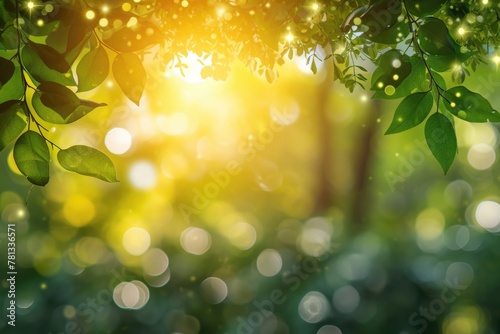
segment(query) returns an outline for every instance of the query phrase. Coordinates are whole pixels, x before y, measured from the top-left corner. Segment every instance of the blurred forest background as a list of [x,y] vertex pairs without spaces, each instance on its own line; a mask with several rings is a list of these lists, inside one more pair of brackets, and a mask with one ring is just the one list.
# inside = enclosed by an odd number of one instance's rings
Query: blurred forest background
[[[83,97],[112,103],[74,124],[51,127],[49,137],[60,142],[89,145],[109,153],[117,168],[120,183],[112,184],[66,172],[55,164],[48,186],[33,188],[17,170],[10,147],[0,154],[0,198],[2,255],[5,251],[7,223],[17,224],[17,327],[7,326],[8,317],[0,317],[0,332],[13,333],[302,333],[333,334],[366,333],[438,333],[455,334],[500,333],[499,265],[500,257],[500,165],[498,161],[498,125],[456,122],[460,154],[446,177],[426,146],[422,126],[398,135],[383,136],[391,120],[395,102],[371,100],[369,91],[357,90],[352,94],[333,80],[330,65],[318,64],[318,75],[312,75],[304,57],[296,57],[280,68],[280,78],[274,85],[250,73],[243,65],[234,64],[227,81],[201,80],[195,60],[186,74],[159,71],[146,63],[150,76],[140,108],[126,101],[113,79]],[[498,110],[500,77],[494,62],[467,81],[466,85],[487,98]],[[6,260],[0,266],[5,274]]]

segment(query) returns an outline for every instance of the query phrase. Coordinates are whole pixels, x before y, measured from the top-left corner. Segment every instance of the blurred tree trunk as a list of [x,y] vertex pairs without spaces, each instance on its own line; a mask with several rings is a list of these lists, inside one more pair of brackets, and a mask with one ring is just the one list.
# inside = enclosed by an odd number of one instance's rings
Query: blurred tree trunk
[[330,175],[332,175],[333,164],[331,162],[334,155],[331,134],[334,130],[333,125],[328,116],[330,104],[329,101],[330,93],[333,88],[333,66],[332,61],[326,61],[323,68],[326,73],[326,76],[318,88],[317,105],[318,110],[317,125],[318,155],[316,171],[317,175],[317,183],[314,213],[318,214],[322,214],[330,207],[334,205],[335,197],[333,193],[333,188],[330,181]]
[[358,154],[354,162],[354,178],[351,201],[351,211],[349,217],[349,223],[353,229],[360,230],[365,229],[368,222],[369,213],[371,209],[370,203],[374,202],[370,199],[370,181],[373,163],[373,158],[378,146],[378,139],[379,137],[377,121],[381,114],[382,104],[382,100],[371,100],[369,106],[368,114],[366,120],[364,130],[357,141],[359,144],[355,150]]

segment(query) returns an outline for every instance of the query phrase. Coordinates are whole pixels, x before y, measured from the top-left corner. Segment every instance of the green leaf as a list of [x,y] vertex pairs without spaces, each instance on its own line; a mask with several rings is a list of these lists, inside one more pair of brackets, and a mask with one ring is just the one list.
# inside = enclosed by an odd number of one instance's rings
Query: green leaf
[[24,87],[21,78],[21,70],[20,66],[16,65],[15,68],[14,73],[11,79],[3,85],[0,89],[0,104],[10,100],[17,100],[21,98],[24,93]]
[[117,55],[113,62],[112,69],[114,77],[121,89],[128,98],[136,104],[139,105],[140,99],[141,99],[146,82],[146,72],[139,57],[133,53],[122,53]]
[[426,56],[429,66],[434,70],[440,72],[444,72],[454,68],[459,64],[463,63],[475,54],[474,52],[469,52],[465,53],[458,53],[450,55],[437,55],[439,56],[428,55]]
[[392,134],[404,131],[414,127],[423,122],[430,112],[433,104],[433,99],[431,91],[427,92],[422,92],[413,94],[408,96],[404,99],[402,101],[395,112],[393,120],[389,128],[385,134]]
[[9,50],[16,50],[17,48],[17,44],[18,38],[16,29],[13,25],[6,28],[1,32],[0,37],[0,49]]
[[78,92],[87,91],[93,89],[100,85],[106,78],[109,72],[109,61],[108,56],[105,50],[102,46],[100,46],[84,55],[79,63],[76,70],[78,78]]
[[[417,55],[410,57],[411,66],[411,70],[407,77],[403,79],[399,86],[395,87],[396,89],[394,95],[389,95],[382,89],[378,89],[378,87],[374,87],[377,89],[374,94],[372,98],[377,99],[399,99],[407,96],[414,91],[420,89],[424,90],[428,87],[423,87],[423,85],[428,85],[429,82],[426,78],[426,69],[424,61]],[[376,71],[379,79],[385,74],[384,71]]]
[[48,122],[58,124],[69,124],[83,117],[97,107],[105,106],[106,104],[80,99],[78,98],[76,94],[66,87],[57,83],[51,82],[43,82],[37,87],[37,91],[33,94],[32,102],[34,109],[41,119]]
[[25,175],[30,182],[36,185],[45,186],[49,180],[49,164],[50,156],[47,144],[44,138],[38,133],[30,130],[21,135],[16,142],[14,146],[13,155],[17,166],[23,175]]
[[[393,49],[383,54],[379,60],[379,65],[372,75],[371,85],[371,90],[378,92],[384,92],[384,95],[391,96],[395,94],[396,90],[410,74],[412,69],[412,64],[409,57],[405,55],[402,55],[400,51]],[[392,89],[386,89],[391,85]]]
[[57,155],[57,158],[62,167],[69,171],[75,172],[79,174],[97,178],[107,182],[118,182],[114,165],[110,158],[98,150],[84,145],[76,145],[63,150],[60,150]]
[[443,93],[445,99],[444,104],[447,110],[455,116],[469,122],[500,122],[500,114],[494,110],[490,103],[483,97],[479,94],[473,92],[462,86],[458,86],[450,89]]
[[435,0],[429,1],[415,0],[406,0],[405,2],[407,10],[413,15],[418,17],[422,17],[434,14],[448,1],[446,0]]
[[49,68],[42,60],[39,56],[34,50],[27,46],[25,46],[21,52],[21,57],[26,70],[35,83],[50,81],[58,83],[62,85],[68,86],[72,86],[77,85],[73,77],[71,70],[65,73],[62,73],[54,69]]
[[11,79],[14,74],[15,70],[15,66],[13,62],[9,60],[2,57],[0,57],[0,82],[1,86],[0,87],[4,85]]
[[448,56],[458,54],[460,54],[460,47],[451,36],[445,23],[439,19],[433,18],[429,18],[418,28],[418,43],[421,49],[427,54],[437,56]]
[[51,69],[53,69],[61,73],[67,73],[70,69],[70,65],[66,61],[63,54],[58,52],[50,46],[36,43],[28,40],[28,47],[35,51],[38,56],[44,63],[46,65]]
[[22,133],[25,128],[27,123],[26,118],[28,111],[25,102],[16,100],[11,100],[0,104],[0,151],[4,149],[8,145],[12,142]]
[[453,162],[457,153],[457,141],[455,132],[452,124],[447,117],[440,113],[436,112],[427,120],[425,127],[425,135],[427,143],[432,153],[441,166],[445,174],[447,173]]
[[370,5],[366,12],[360,17],[363,25],[368,27],[368,31],[367,33],[370,38],[376,38],[380,34],[385,32],[398,23],[398,18],[401,14],[402,10],[401,2],[398,0],[380,0],[378,1],[371,1]]
[[409,26],[406,21],[401,21],[388,29],[383,31],[377,32],[376,34],[369,31],[364,33],[362,36],[368,39],[373,42],[385,44],[397,44],[401,42],[410,34],[410,30]]

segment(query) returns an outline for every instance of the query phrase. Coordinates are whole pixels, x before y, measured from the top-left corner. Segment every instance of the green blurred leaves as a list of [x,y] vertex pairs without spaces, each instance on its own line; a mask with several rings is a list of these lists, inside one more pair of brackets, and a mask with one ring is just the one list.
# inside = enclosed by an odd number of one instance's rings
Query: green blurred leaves
[[118,182],[114,165],[110,158],[98,150],[84,145],[76,145],[63,150],[60,150],[57,155],[57,159],[62,167],[69,171],[75,172],[79,174],[97,178],[107,182]]
[[45,186],[49,180],[49,160],[50,158],[48,146],[44,138],[38,133],[30,130],[21,135],[16,142],[14,148],[13,155],[17,166],[24,176],[25,175],[30,182],[36,185]]

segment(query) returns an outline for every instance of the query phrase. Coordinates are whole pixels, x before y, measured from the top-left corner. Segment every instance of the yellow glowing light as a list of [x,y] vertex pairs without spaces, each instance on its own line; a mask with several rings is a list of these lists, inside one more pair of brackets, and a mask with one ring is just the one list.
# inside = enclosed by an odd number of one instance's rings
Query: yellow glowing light
[[38,19],[37,21],[37,25],[41,27],[42,26],[44,25],[44,21],[42,19]]
[[292,42],[294,39],[294,38],[293,34],[289,33],[288,35],[287,33],[286,39],[288,42]]
[[312,8],[315,12],[316,11],[319,9],[319,4],[318,3],[314,3],[312,6]]
[[455,108],[456,107],[456,103],[454,102],[453,102],[450,104],[452,108]]
[[467,32],[466,31],[465,29],[461,27],[461,28],[458,29],[458,33],[461,35],[463,35]]
[[130,3],[123,3],[122,6],[122,10],[126,12],[130,11],[132,6],[131,5]]
[[487,3],[488,5],[489,0],[482,0],[482,3],[486,5]]
[[103,18],[99,20],[99,25],[102,27],[106,27],[108,24],[109,23],[107,19],[105,18]]
[[500,56],[496,55],[498,56],[496,56],[493,58],[493,62],[497,65],[499,65],[500,63]]
[[86,15],[86,18],[90,20],[95,18],[95,12],[91,10],[89,10],[88,12],[87,10],[85,17]]
[[30,10],[34,8],[35,6],[33,2],[31,1],[27,3],[28,10],[29,8]]
[[109,11],[109,6],[105,5],[101,8],[102,13],[108,13]]
[[181,3],[181,6],[184,7],[188,7],[189,3],[187,0],[183,0]]

